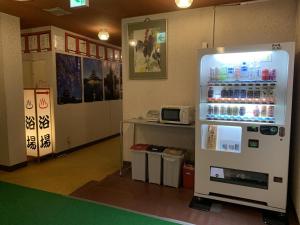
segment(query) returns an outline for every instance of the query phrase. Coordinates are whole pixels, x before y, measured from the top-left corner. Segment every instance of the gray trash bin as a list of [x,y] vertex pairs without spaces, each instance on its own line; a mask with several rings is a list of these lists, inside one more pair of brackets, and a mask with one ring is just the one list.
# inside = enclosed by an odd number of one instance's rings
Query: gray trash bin
[[169,186],[178,188],[180,184],[181,176],[181,170],[184,159],[184,152],[183,150],[171,149],[166,149],[163,153],[163,183],[165,186]]
[[150,145],[147,150],[148,150],[148,173],[149,183],[159,184],[160,185],[162,181],[162,153],[165,149],[165,147],[161,146]]
[[136,144],[131,147],[132,157],[132,179],[134,180],[138,180],[146,182],[147,178],[147,149],[149,145],[145,144]]

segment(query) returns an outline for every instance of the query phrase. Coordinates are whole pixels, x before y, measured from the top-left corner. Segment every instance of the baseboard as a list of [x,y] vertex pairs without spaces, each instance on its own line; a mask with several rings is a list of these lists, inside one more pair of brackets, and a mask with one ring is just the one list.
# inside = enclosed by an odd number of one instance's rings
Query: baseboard
[[10,166],[0,165],[0,170],[8,172],[12,172],[16,170],[27,166],[27,161],[14,165]]
[[68,149],[57,153],[53,153],[54,156],[57,157],[67,154],[80,150],[83,148],[91,146],[107,140],[113,138],[120,136],[119,132],[118,134],[115,134],[101,139],[78,146],[77,146],[73,148]]

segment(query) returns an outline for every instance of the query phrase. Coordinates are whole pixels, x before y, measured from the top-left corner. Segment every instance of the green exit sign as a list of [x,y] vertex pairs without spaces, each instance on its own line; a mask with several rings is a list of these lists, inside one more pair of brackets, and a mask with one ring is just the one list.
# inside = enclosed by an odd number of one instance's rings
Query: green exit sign
[[70,6],[71,8],[82,7],[89,7],[89,0],[70,0]]

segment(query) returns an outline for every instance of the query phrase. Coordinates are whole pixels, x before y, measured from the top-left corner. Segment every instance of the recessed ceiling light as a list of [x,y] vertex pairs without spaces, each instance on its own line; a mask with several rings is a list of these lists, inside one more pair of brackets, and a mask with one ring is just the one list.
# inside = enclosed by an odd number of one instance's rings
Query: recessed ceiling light
[[13,1],[24,2],[28,2],[33,0],[15,0]]
[[180,8],[186,8],[190,7],[193,2],[193,0],[175,0],[176,5]]

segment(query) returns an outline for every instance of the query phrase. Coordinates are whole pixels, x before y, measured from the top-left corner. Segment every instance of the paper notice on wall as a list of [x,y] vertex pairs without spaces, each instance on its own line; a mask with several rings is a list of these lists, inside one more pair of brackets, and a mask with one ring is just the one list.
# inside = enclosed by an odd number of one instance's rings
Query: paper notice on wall
[[27,89],[29,90],[24,90],[24,99],[25,119],[25,125],[26,145],[27,155],[30,156],[38,157],[38,145],[37,132],[36,115],[35,94],[35,93],[34,89]]
[[32,36],[28,36],[29,50],[30,51],[37,51],[38,49],[38,36],[36,35],[30,35]]
[[50,49],[50,34],[48,33],[46,34],[44,34],[40,35],[40,46],[41,50],[45,50]]
[[105,48],[102,46],[98,46],[99,53],[99,57],[104,59],[105,57]]
[[56,35],[54,37],[54,46],[57,51],[65,51],[65,41],[64,37]]
[[76,38],[69,36],[67,36],[67,41],[68,45],[67,48],[69,51],[76,52]]
[[79,39],[79,52],[82,54],[86,55],[87,53],[87,47],[86,49],[87,45],[87,42],[84,40]]
[[36,92],[37,115],[38,129],[38,136],[39,148],[40,156],[42,156],[53,153],[52,152],[52,143],[51,120],[51,115],[50,94],[50,90],[48,89],[37,89]]
[[89,46],[90,50],[89,48],[90,52],[90,56],[96,57],[97,55],[97,45],[92,43],[90,43]]

